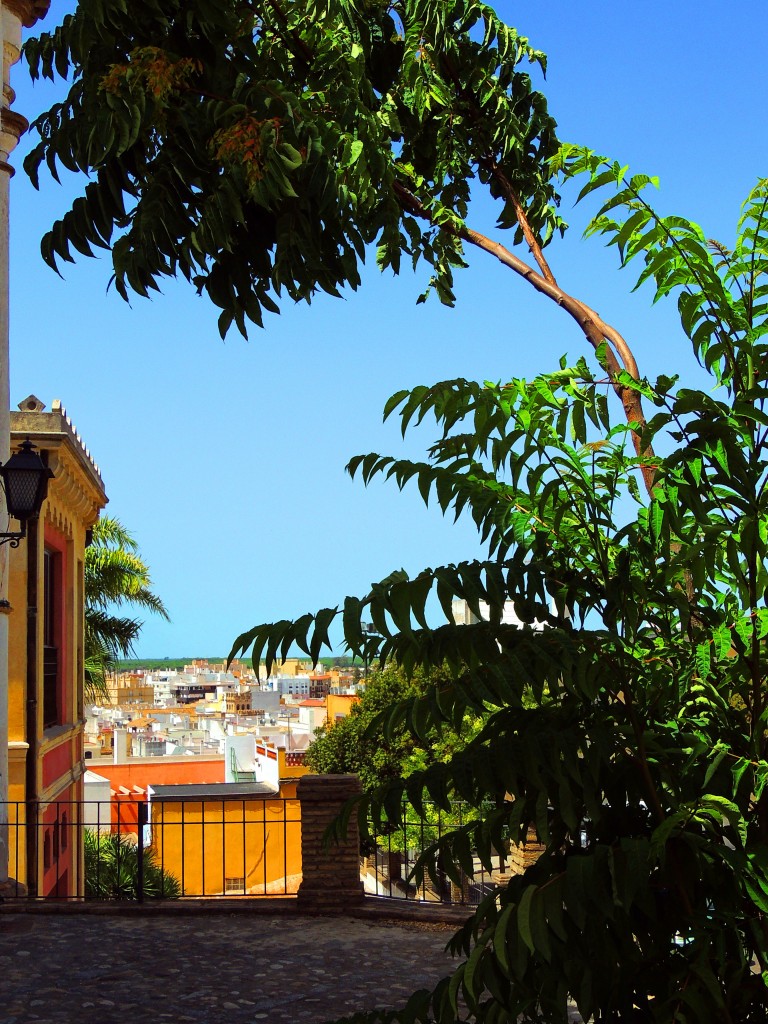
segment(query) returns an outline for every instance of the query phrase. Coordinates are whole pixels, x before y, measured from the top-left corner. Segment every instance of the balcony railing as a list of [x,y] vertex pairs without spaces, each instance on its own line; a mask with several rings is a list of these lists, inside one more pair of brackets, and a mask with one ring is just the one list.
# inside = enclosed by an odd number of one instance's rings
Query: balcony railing
[[425,818],[419,817],[411,805],[404,805],[402,820],[396,827],[378,831],[373,822],[369,822],[369,831],[374,839],[362,861],[362,875],[367,895],[432,903],[476,905],[508,875],[508,859],[504,854],[493,857],[493,871],[489,873],[477,857],[473,857],[473,874],[469,875],[462,871],[459,882],[452,880],[445,871],[438,870],[436,883],[425,872],[420,884],[415,884],[413,870],[419,857],[426,848],[436,842],[450,829],[462,825],[473,812],[465,804],[456,802],[450,815],[429,802],[425,808]]
[[[491,873],[474,857],[472,872],[453,879],[440,870],[434,880],[426,875],[416,884],[413,868],[421,853],[449,830],[465,823],[474,812],[456,803],[450,815],[430,805],[421,819],[409,805],[397,827],[368,831],[372,839],[359,848],[356,828],[344,864],[336,848],[327,849],[324,832],[344,803],[318,818],[320,784],[336,787],[349,776],[305,776],[315,784],[303,829],[315,838],[310,854],[302,832],[302,798],[284,798],[265,794],[231,797],[154,795],[148,803],[127,793],[109,800],[60,801],[37,805],[18,802],[5,805],[8,822],[9,875],[27,884],[28,894],[20,886],[14,894],[36,900],[131,900],[295,896],[303,878],[314,877],[307,889],[322,901],[331,888],[343,899],[360,892],[360,880],[367,895],[422,903],[475,905],[512,874],[525,869],[516,862],[536,856],[534,845],[513,850],[513,856],[494,855]],[[311,862],[302,866],[302,845]],[[327,860],[325,868],[315,862]]]
[[24,880],[28,878],[27,865],[37,861],[36,879],[26,885],[28,893],[18,886],[15,896],[28,895],[31,899],[96,900],[110,899],[143,901],[156,898],[294,896],[301,880],[301,823],[297,799],[265,797],[163,801],[149,804],[138,801],[59,801],[37,806],[18,802],[7,803],[9,863],[9,876]]

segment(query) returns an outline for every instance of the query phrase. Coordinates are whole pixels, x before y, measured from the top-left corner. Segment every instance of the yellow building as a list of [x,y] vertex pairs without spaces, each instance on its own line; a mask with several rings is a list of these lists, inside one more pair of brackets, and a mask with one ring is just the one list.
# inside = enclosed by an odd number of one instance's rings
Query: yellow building
[[186,894],[210,896],[245,895],[295,895],[301,880],[301,817],[299,801],[295,797],[295,781],[276,792],[263,783],[248,782],[195,785],[152,786],[151,802],[150,839],[157,865],[176,878]]
[[351,709],[354,704],[358,702],[360,698],[356,695],[342,695],[328,694],[326,697],[327,715],[326,720],[329,727],[336,721],[349,715]]
[[[257,741],[255,748],[260,783],[228,783],[223,787],[204,787],[204,802],[196,803],[194,787],[167,787],[152,796],[152,821],[156,824],[174,821],[176,827],[167,832],[164,827],[153,831],[153,846],[161,863],[182,883],[186,892],[210,895],[291,895],[296,892],[302,876],[301,843],[301,811],[297,793],[298,780],[309,772],[301,752],[291,752]],[[197,844],[185,832],[186,840],[182,843],[180,826],[191,821],[197,826]],[[202,822],[207,830],[203,839]],[[222,804],[222,796],[229,798]]]
[[227,714],[244,715],[248,715],[252,713],[252,703],[251,690],[244,692],[226,692],[225,697]]
[[[11,415],[12,447],[31,440],[53,474],[39,519],[29,523],[26,540],[10,553],[9,582],[9,800],[19,802],[17,815],[12,804],[9,873],[39,895],[70,895],[77,892],[82,865],[73,825],[77,822],[77,802],[83,799],[84,560],[91,529],[107,500],[100,472],[58,401],[50,412],[32,395]],[[25,818],[25,808],[37,808],[37,828],[13,830],[14,817]]]
[[295,677],[309,674],[312,670],[312,664],[311,660],[290,657],[273,668],[273,672],[285,677]]
[[148,683],[143,673],[112,673],[107,682],[107,692],[112,705],[139,704],[153,706],[155,699],[154,683]]

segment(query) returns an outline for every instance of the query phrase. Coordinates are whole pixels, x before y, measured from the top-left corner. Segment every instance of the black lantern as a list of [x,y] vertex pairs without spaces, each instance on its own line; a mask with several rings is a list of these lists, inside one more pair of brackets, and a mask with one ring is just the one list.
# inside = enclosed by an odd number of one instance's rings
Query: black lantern
[[20,450],[12,455],[4,465],[0,466],[0,474],[5,492],[8,515],[20,521],[21,529],[19,533],[0,533],[0,544],[10,542],[11,547],[18,547],[19,540],[26,535],[26,525],[29,520],[37,518],[47,493],[48,480],[53,477],[52,471],[47,467],[31,442],[27,440],[21,444]]

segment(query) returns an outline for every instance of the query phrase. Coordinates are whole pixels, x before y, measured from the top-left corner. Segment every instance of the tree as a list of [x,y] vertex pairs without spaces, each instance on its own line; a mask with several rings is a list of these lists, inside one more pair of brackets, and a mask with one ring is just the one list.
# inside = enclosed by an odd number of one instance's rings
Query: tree
[[[506,833],[521,841],[532,824],[546,850],[536,864],[483,902],[452,945],[466,957],[449,980],[415,999],[400,1020],[455,1020],[460,996],[477,1020],[564,1021],[569,997],[587,1020],[750,1024],[764,1020],[768,1001],[768,691],[767,682],[768,585],[768,181],[760,182],[745,201],[732,248],[711,240],[685,217],[658,217],[644,198],[649,181],[584,150],[564,149],[559,165],[567,175],[586,174],[584,193],[612,189],[590,226],[616,247],[624,263],[640,260],[659,297],[676,294],[683,329],[712,381],[714,392],[689,388],[668,377],[630,382],[654,409],[639,437],[645,453],[654,440],[664,456],[637,455],[630,438],[636,425],[611,422],[608,377],[592,373],[583,358],[535,379],[496,385],[454,380],[397,394],[386,407],[404,423],[434,419],[439,434],[423,463],[368,455],[351,460],[351,473],[416,483],[425,501],[436,498],[444,512],[469,511],[489,546],[486,560],[426,570],[413,579],[397,571],[362,596],[298,620],[259,626],[238,638],[232,653],[248,650],[270,663],[293,643],[313,654],[327,642],[330,623],[340,615],[349,650],[423,672],[448,663],[453,681],[393,707],[387,721],[391,735],[404,723],[419,742],[440,725],[455,725],[469,711],[487,716],[486,724],[464,749],[363,799],[362,811],[397,821],[403,794],[417,807],[426,797],[448,810],[458,797],[481,809],[478,818],[444,836],[423,857],[424,870],[470,871],[475,850],[488,868]],[[453,597],[490,605],[490,619],[458,627],[450,621]],[[542,630],[502,623],[506,599],[523,622],[546,622]],[[429,622],[427,599],[436,593],[446,622]],[[649,499],[637,482],[642,467],[653,482]],[[378,636],[362,632],[362,619],[374,622]]]
[[472,723],[464,720],[459,731],[451,729],[432,732],[425,742],[419,743],[404,724],[385,732],[383,720],[392,706],[422,695],[450,680],[450,674],[439,668],[428,673],[416,670],[410,677],[394,664],[389,664],[383,670],[370,672],[359,701],[351,707],[349,715],[321,728],[307,751],[307,764],[314,772],[335,774],[352,773],[359,775],[365,791],[372,793],[387,780],[404,776],[413,768],[447,758],[451,752],[461,746],[472,730]]
[[[417,486],[444,511],[471,513],[489,549],[486,560],[427,570],[412,580],[399,571],[337,609],[248,630],[233,647],[271,663],[297,644],[316,660],[338,614],[352,655],[395,661],[407,671],[450,665],[452,682],[391,709],[390,735],[403,723],[423,743],[435,727],[459,724],[468,711],[489,718],[465,749],[363,799],[362,808],[397,820],[405,793],[415,806],[427,796],[448,810],[457,796],[482,809],[478,818],[442,837],[423,865],[471,871],[473,850],[488,864],[507,831],[521,840],[532,823],[546,849],[538,863],[484,902],[453,944],[467,959],[432,993],[415,999],[402,1019],[456,1020],[459,994],[477,1020],[564,1021],[568,997],[596,1021],[763,1022],[768,972],[768,752],[766,748],[766,423],[766,184],[748,196],[732,250],[714,242],[686,218],[659,218],[644,199],[649,180],[582,150],[560,149],[544,100],[520,65],[545,59],[485,6],[474,2],[264,2],[259,8],[201,1],[116,5],[88,0],[62,28],[27,47],[32,73],[75,75],[68,99],[36,122],[42,140],[26,165],[34,176],[42,162],[94,173],[83,197],[43,241],[50,264],[112,243],[116,287],[143,293],[180,271],[222,308],[221,329],[259,321],[285,290],[291,300],[357,283],[366,244],[376,241],[382,267],[426,259],[438,297],[450,304],[452,277],[468,244],[491,254],[576,321],[602,367],[595,375],[582,357],[534,380],[492,386],[451,380],[393,396],[386,410],[408,424],[433,417],[439,434],[423,463],[361,455],[349,467],[366,482],[379,473]],[[593,222],[626,261],[640,259],[659,296],[676,293],[683,327],[717,389],[715,394],[643,378],[621,334],[557,284],[544,248],[565,226],[558,212],[558,175],[587,174],[585,193],[616,186]],[[533,255],[530,263],[468,224],[471,186],[484,186],[501,204],[500,224]],[[456,627],[449,618],[452,597],[490,605],[490,620]],[[544,631],[506,625],[500,615],[506,599],[524,622],[545,621]],[[436,626],[426,611],[429,594],[436,594],[447,621]],[[609,391],[620,398],[623,420],[612,422]],[[379,635],[363,633],[363,615]]]
[[168,620],[169,616],[161,599],[152,591],[149,569],[138,553],[138,545],[118,519],[104,516],[94,524],[92,544],[86,549],[84,570],[85,616],[85,686],[87,700],[103,699],[106,693],[106,673],[113,669],[119,657],[128,657],[144,623],[139,619],[115,613],[127,605],[147,610]]
[[[403,257],[415,266],[423,258],[432,273],[428,285],[444,303],[453,304],[453,271],[464,266],[465,246],[477,247],[493,256],[572,317],[605,366],[630,421],[643,424],[640,396],[619,371],[638,377],[636,361],[621,335],[584,303],[561,290],[542,251],[565,228],[551,164],[560,146],[544,95],[535,89],[525,66],[543,71],[547,58],[479,0],[432,3],[421,0],[291,0],[264,0],[262,4],[201,0],[136,0],[119,6],[106,0],[82,0],[60,27],[26,43],[25,54],[33,77],[72,76],[70,94],[33,123],[41,139],[24,163],[35,185],[43,162],[55,177],[58,166],[90,174],[82,196],[43,239],[43,256],[52,267],[98,248],[111,248],[115,285],[121,295],[149,293],[163,277],[181,274],[221,308],[221,334],[234,322],[244,335],[247,320],[261,325],[264,311],[276,312],[284,291],[292,301],[309,301],[318,288],[335,295],[344,284],[357,288],[367,245],[376,242],[379,266],[399,271]],[[532,265],[467,223],[472,189],[483,186],[501,205],[497,227],[512,231],[513,243],[525,242],[535,259]],[[639,455],[640,433],[632,437]]]

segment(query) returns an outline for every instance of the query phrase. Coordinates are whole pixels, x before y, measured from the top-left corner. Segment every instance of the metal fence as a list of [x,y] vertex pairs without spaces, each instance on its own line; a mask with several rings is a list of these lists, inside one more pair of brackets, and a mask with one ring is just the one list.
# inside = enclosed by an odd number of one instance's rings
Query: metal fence
[[[113,900],[144,901],[164,899],[291,896],[297,893],[302,877],[301,850],[301,813],[299,799],[263,796],[228,798],[169,798],[156,796],[147,802],[126,791],[106,800],[0,804],[6,810],[10,877],[19,881],[15,895],[33,900]],[[417,886],[412,871],[422,851],[474,812],[457,803],[450,816],[431,805],[422,819],[407,805],[398,827],[370,830],[373,840],[362,848],[361,875],[366,895],[427,903],[477,905],[510,871],[506,856],[495,856],[490,874],[475,857],[471,874],[462,872],[458,883],[440,870],[436,881],[425,876]]]
[[371,896],[411,900],[428,903],[440,903],[476,905],[496,887],[507,866],[507,858],[503,855],[493,858],[494,871],[489,874],[477,857],[473,858],[473,871],[471,875],[461,871],[459,883],[451,880],[446,872],[437,869],[437,884],[425,874],[419,886],[413,879],[413,869],[421,853],[450,830],[465,823],[472,812],[467,805],[456,803],[450,815],[433,805],[427,805],[425,817],[419,817],[411,805],[404,805],[402,821],[396,827],[381,829],[369,820],[369,828],[373,841],[362,861],[362,876],[366,893]]
[[14,896],[38,900],[135,900],[295,895],[301,880],[301,826],[299,801],[291,798],[263,797],[255,798],[197,799],[150,801],[58,801],[38,805],[14,801],[1,805],[6,811],[10,877],[18,881]]

